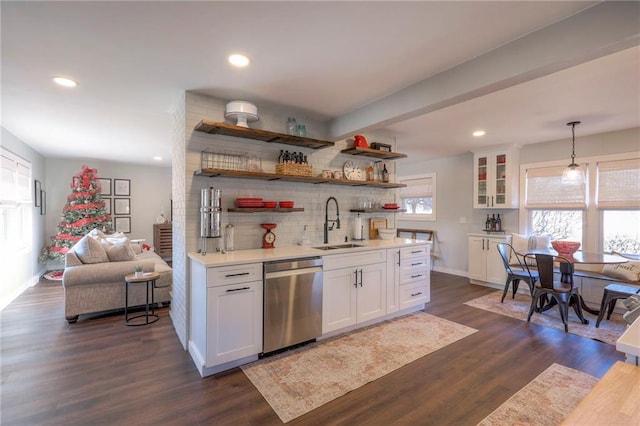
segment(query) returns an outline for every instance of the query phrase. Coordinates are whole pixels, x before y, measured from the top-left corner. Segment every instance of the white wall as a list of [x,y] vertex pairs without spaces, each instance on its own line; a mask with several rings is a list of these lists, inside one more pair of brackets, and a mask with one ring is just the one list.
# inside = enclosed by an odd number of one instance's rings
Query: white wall
[[[432,172],[437,172],[437,222],[422,222],[398,221],[399,227],[432,229],[436,231],[437,240],[434,246],[434,269],[445,272],[466,276],[468,269],[467,234],[471,232],[478,232],[483,229],[487,213],[500,213],[505,231],[516,232],[520,229],[518,209],[505,209],[493,210],[472,208],[473,190],[473,153],[467,153],[459,156],[432,160],[411,158],[399,162],[398,173],[399,177]],[[576,135],[576,161],[580,163],[580,157],[587,157],[617,153],[636,152],[640,151],[640,127],[618,131],[581,137]],[[565,159],[570,163],[571,147],[571,138],[555,141],[524,145],[520,151],[520,163],[531,163]],[[465,218],[467,223],[460,223],[460,218]]]
[[46,162],[46,177],[43,187],[47,193],[46,231],[48,236],[56,235],[57,231],[57,226],[63,216],[62,210],[65,204],[67,196],[71,193],[72,176],[80,172],[83,165],[96,169],[98,177],[116,179],[131,179],[131,216],[131,233],[127,236],[132,239],[143,238],[151,245],[153,241],[153,225],[162,211],[166,217],[170,218],[171,194],[171,169],[167,167],[157,167],[92,159],[68,159],[48,158]]
[[[33,228],[32,239],[32,251],[30,252],[21,254],[19,264],[21,265],[15,273],[10,275],[18,277],[14,280],[2,280],[2,291],[0,294],[0,309],[4,308],[10,302],[29,286],[35,285],[38,281],[40,275],[44,272],[43,266],[38,263],[39,248],[42,246],[46,234],[44,228],[44,216],[41,216],[39,208],[34,207],[32,217]],[[0,140],[2,147],[8,150],[14,154],[31,162],[32,170],[32,188],[34,179],[45,183],[44,160],[42,156],[4,128],[1,126],[1,138]],[[17,268],[17,265],[11,265]]]

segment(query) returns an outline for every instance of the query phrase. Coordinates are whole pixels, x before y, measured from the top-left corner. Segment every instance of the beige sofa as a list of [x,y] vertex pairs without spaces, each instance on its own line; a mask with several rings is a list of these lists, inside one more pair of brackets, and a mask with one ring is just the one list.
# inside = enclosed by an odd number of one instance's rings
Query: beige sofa
[[[120,248],[119,253],[127,252],[126,256],[111,256],[103,257],[95,244],[91,243],[93,251],[89,251],[85,239],[90,237],[86,236],[66,253],[65,266],[63,278],[65,309],[65,315],[68,323],[75,323],[80,315],[120,309],[124,309],[125,295],[124,277],[133,273],[136,266],[141,266],[144,272],[158,272],[161,276],[156,282],[157,287],[154,291],[154,302],[159,303],[169,303],[172,280],[172,268],[154,252],[140,249],[138,245],[129,243],[125,238],[120,244],[129,246],[123,247],[107,244],[107,248]],[[129,307],[143,305],[146,303],[145,284],[136,284],[129,287]],[[107,249],[104,254],[116,251]]]

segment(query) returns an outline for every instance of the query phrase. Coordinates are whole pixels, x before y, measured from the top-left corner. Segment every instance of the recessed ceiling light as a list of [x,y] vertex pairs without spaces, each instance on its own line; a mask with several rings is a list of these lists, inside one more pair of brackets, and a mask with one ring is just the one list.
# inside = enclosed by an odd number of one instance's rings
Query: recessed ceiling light
[[56,84],[66,87],[75,87],[79,84],[75,81],[67,78],[61,77],[54,77],[53,80]]
[[478,131],[474,131],[473,134],[474,137],[481,137],[485,135],[487,133],[483,130],[476,130]]
[[248,57],[242,54],[231,54],[228,59],[231,64],[236,67],[241,67],[239,68],[245,67],[249,65],[250,61]]
[[160,156],[154,156],[153,159],[157,161],[162,161],[162,157]]

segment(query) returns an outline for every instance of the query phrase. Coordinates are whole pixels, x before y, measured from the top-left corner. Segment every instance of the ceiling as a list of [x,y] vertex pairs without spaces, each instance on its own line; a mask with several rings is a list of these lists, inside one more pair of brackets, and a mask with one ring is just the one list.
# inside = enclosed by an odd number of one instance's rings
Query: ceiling
[[[228,100],[245,99],[257,103],[304,111],[307,115],[327,121],[333,140],[375,130],[395,136],[400,151],[430,158],[455,155],[484,146],[508,143],[528,144],[570,137],[567,121],[582,120],[577,136],[640,127],[640,3],[587,1],[455,2],[242,2],[47,2],[1,1],[2,65],[2,126],[46,157],[84,157],[154,165],[153,156],[164,157],[160,164],[171,165],[171,114],[185,91],[195,91]],[[235,70],[225,61],[230,52],[245,52],[253,61],[248,69]],[[52,84],[52,76],[72,77],[80,86],[69,90]],[[480,127],[488,132],[484,138],[473,138],[470,133]]]

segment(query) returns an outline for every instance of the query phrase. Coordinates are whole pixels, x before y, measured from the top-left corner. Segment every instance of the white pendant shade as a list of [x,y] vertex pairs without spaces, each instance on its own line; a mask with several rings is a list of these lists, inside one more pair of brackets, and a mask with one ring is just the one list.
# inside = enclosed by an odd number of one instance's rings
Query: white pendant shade
[[578,165],[572,164],[563,170],[561,181],[564,184],[570,184],[574,185],[579,184],[584,184],[585,180],[585,175],[582,169]]

